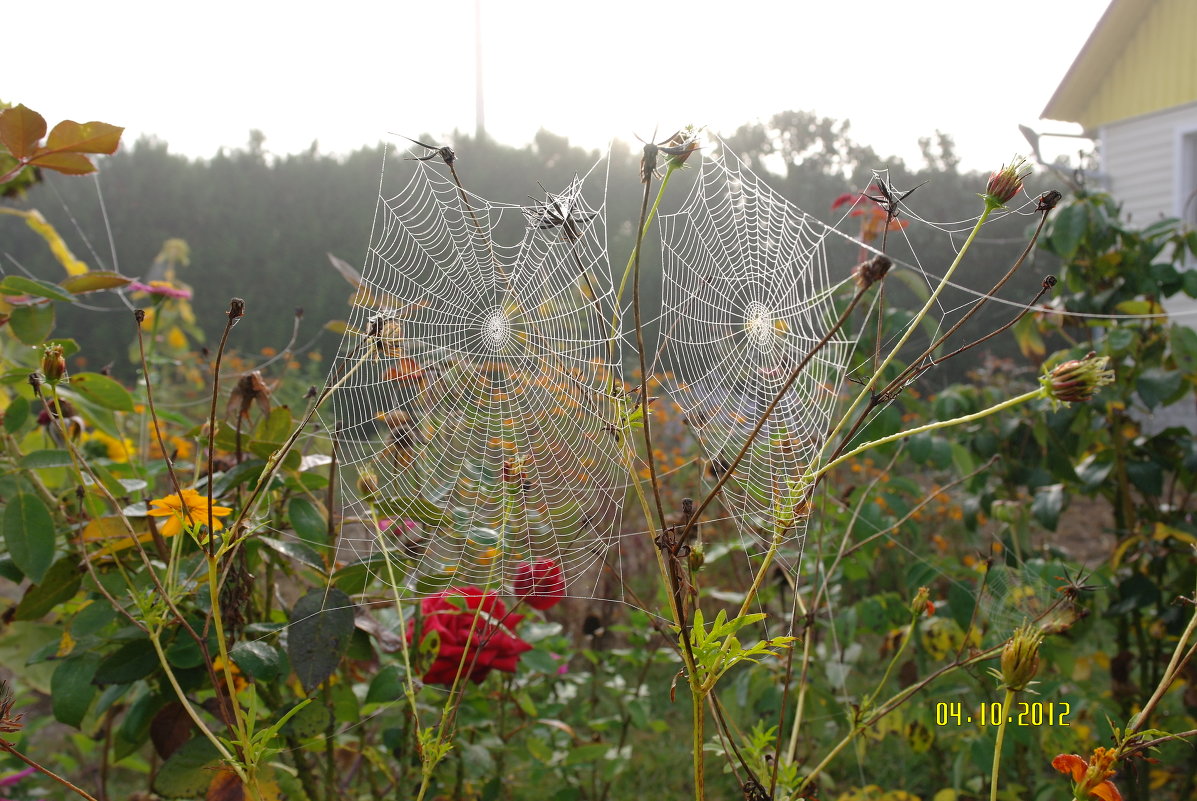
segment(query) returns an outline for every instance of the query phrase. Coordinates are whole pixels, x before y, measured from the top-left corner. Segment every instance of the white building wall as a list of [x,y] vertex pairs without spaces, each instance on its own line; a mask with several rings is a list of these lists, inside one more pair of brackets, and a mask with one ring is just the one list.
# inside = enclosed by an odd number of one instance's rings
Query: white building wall
[[[1187,202],[1197,186],[1197,102],[1105,125],[1099,132],[1099,149],[1102,171],[1106,176],[1105,187],[1122,206],[1123,212],[1134,226],[1145,227],[1163,218],[1183,218],[1191,225],[1197,220],[1197,201]],[[1183,426],[1197,431],[1197,414],[1191,397],[1167,409],[1157,409],[1154,415],[1139,409],[1145,430],[1152,433],[1170,426]],[[1197,300],[1180,295],[1165,302],[1165,309],[1176,321],[1197,327]]]
[[1145,227],[1164,217],[1180,217],[1182,210],[1182,151],[1185,134],[1197,134],[1197,103],[1191,103],[1163,111],[1132,118],[1103,126],[1099,132],[1100,154],[1103,172],[1107,175],[1107,188],[1123,205],[1123,211],[1134,225]]

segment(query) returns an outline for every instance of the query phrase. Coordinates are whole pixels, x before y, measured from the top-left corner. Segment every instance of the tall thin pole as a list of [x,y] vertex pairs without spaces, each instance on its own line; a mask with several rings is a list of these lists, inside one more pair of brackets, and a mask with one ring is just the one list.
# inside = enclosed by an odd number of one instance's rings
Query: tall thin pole
[[480,141],[485,138],[483,80],[482,39],[481,8],[481,0],[474,0],[475,32],[476,91],[476,140]]

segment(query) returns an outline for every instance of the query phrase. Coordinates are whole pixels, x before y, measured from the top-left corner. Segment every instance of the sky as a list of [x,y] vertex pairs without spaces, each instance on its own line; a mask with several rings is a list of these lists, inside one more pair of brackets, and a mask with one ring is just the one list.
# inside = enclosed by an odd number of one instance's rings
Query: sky
[[[953,135],[964,168],[989,170],[1030,149],[1017,127],[1022,122],[1041,132],[1078,132],[1078,126],[1038,118],[1108,3],[1104,0],[1004,0],[1000,2],[839,0],[681,2],[480,0],[486,131],[500,143],[522,146],[542,127],[590,149],[695,123],[728,135],[741,125],[793,108],[850,121],[853,140],[918,163],[918,139],[940,130]],[[127,127],[126,142],[148,134],[167,142],[172,152],[204,158],[247,142],[250,128],[264,132],[266,151],[279,155],[307,150],[315,140],[322,152],[344,152],[400,134],[442,137],[475,128],[475,0],[310,3],[227,0],[88,3],[58,0],[53,24],[6,31],[0,99],[39,110],[52,126],[58,119],[99,120]],[[1075,153],[1078,139],[1044,139],[1044,156]]]

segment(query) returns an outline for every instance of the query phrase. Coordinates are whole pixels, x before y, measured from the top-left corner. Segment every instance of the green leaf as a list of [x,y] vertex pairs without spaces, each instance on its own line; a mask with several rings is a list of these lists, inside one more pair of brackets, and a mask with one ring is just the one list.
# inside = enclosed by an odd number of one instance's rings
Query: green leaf
[[271,410],[270,414],[257,425],[253,433],[253,439],[267,442],[276,443],[276,447],[281,446],[289,437],[294,427],[291,412],[287,406],[278,406]]
[[3,426],[5,431],[11,434],[17,432],[29,417],[30,403],[24,396],[15,395],[3,413]]
[[308,704],[293,714],[281,729],[283,733],[302,739],[322,735],[327,729],[332,716],[327,705],[322,703]]
[[134,405],[132,396],[121,384],[109,377],[98,373],[81,373],[71,376],[70,383],[71,390],[94,403],[104,408],[117,411],[133,411]]
[[412,519],[430,526],[439,526],[451,523],[450,519],[441,508],[421,498],[413,498],[402,497],[387,499],[370,499],[380,515],[388,517],[401,519],[405,518]]
[[4,538],[10,555],[19,569],[35,583],[41,583],[53,561],[56,534],[52,517],[44,503],[34,494],[20,493],[10,499],[4,512],[3,523]]
[[307,498],[298,496],[291,499],[287,507],[287,513],[292,527],[300,539],[312,543],[323,544],[327,543],[327,521],[319,508]]
[[149,676],[159,668],[158,657],[148,637],[128,641],[114,652],[105,657],[96,670],[94,681],[98,684],[127,684]]
[[10,315],[9,325],[15,336],[24,344],[34,346],[41,344],[50,333],[53,328],[55,320],[55,309],[52,303],[37,303],[14,307]]
[[85,652],[76,656],[72,656],[60,662],[55,670],[51,680],[51,694],[52,710],[56,720],[78,729],[98,691],[92,680],[101,657],[93,652]]
[[252,679],[269,681],[277,677],[281,671],[283,662],[281,652],[274,647],[262,641],[238,641],[230,651],[230,656],[240,669]]
[[1165,404],[1175,399],[1182,387],[1183,376],[1178,372],[1168,370],[1158,367],[1153,367],[1144,370],[1139,376],[1136,385],[1136,391],[1147,407],[1153,409],[1161,404]]
[[564,766],[594,762],[605,758],[608,752],[612,750],[611,746],[605,743],[583,745],[572,749],[564,761]]
[[191,798],[203,795],[214,775],[214,768],[222,761],[216,748],[206,737],[198,736],[186,742],[167,759],[155,777],[153,784],[153,791],[167,798]]
[[132,279],[114,272],[106,271],[92,271],[70,276],[60,282],[59,286],[74,295],[84,294],[92,292],[121,287],[131,283]]
[[1152,461],[1131,461],[1126,464],[1127,475],[1133,485],[1145,495],[1150,497],[1157,498],[1163,494],[1163,486],[1164,474],[1161,466]]
[[1107,333],[1107,342],[1111,351],[1115,353],[1123,352],[1133,344],[1137,338],[1137,334],[1132,328],[1126,327],[1113,327]]
[[1113,455],[1108,451],[1104,451],[1088,456],[1077,465],[1075,470],[1076,474],[1086,489],[1091,490],[1098,488],[1106,480],[1114,465]]
[[365,700],[366,704],[377,703],[390,703],[404,696],[405,690],[401,665],[396,664],[389,664],[377,673],[371,682]]
[[1074,257],[1083,239],[1088,224],[1089,210],[1083,203],[1075,203],[1059,211],[1054,221],[1048,241],[1050,249],[1063,260],[1068,261]]
[[1173,325],[1169,330],[1171,350],[1172,355],[1179,369],[1189,376],[1197,375],[1197,331],[1185,325]]
[[258,537],[257,541],[288,558],[323,572],[325,568],[324,562],[316,552],[307,546],[299,542],[285,541],[267,537]]
[[40,582],[29,587],[12,615],[17,620],[37,620],[49,613],[54,607],[74,597],[82,584],[82,573],[78,565],[79,559],[73,556],[64,556],[56,561],[46,572],[44,577]]
[[58,285],[48,282],[19,275],[8,275],[0,283],[0,295],[11,296],[17,296],[28,295],[57,301],[72,302],[74,298],[71,294],[62,290]]
[[39,450],[28,453],[20,460],[20,467],[28,469],[43,469],[69,467],[73,464],[69,451],[53,449],[54,450]]
[[335,587],[328,590],[315,589],[300,598],[290,613],[290,626],[288,638],[288,657],[306,694],[310,694],[333,673],[350,642],[354,629],[354,605],[348,595]]
[[1032,512],[1035,518],[1043,527],[1053,531],[1056,529],[1064,501],[1064,489],[1062,484],[1055,484],[1049,486],[1037,488],[1032,505]]
[[380,552],[348,565],[336,571],[331,579],[333,584],[348,594],[353,595],[363,592],[366,585],[371,578],[377,576],[386,576],[386,555]]
[[152,693],[147,689],[131,703],[118,728],[115,747],[118,754],[123,753],[127,755],[145,743],[149,736],[151,723],[155,715],[165,704],[167,700],[166,696]]

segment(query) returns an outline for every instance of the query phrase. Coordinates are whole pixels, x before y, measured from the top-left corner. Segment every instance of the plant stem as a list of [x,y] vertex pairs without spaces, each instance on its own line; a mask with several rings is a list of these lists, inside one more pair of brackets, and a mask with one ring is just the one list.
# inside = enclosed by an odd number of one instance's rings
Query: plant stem
[[828,463],[809,477],[818,479],[843,462],[867,450],[921,433],[977,420],[1022,403],[1045,396],[1043,386],[1020,395],[1010,398],[986,409],[974,413],[943,421],[935,421],[931,423],[874,440],[863,444]]
[[825,440],[819,454],[821,456],[826,447],[836,438],[853,412],[870,395],[885,369],[897,356],[901,349],[918,328],[920,324],[945,288],[971,246],[977,235],[994,208],[987,204],[954,260],[924,305],[908,324],[906,330],[853,401]]
[[47,776],[88,801],[97,801],[97,799],[68,780],[45,767],[23,754],[5,740],[0,739],[0,748]]
[[[664,531],[666,523],[662,502],[653,448],[648,392],[649,378],[646,361],[642,324],[640,294],[640,259],[642,242],[647,228],[647,210],[650,192],[652,174],[650,170],[645,179],[637,238],[633,252],[633,309],[635,330],[641,380],[641,386],[638,401],[640,409],[646,450],[645,457],[650,471],[650,483],[661,530]],[[665,182],[675,168],[671,165],[667,172],[657,199],[658,204],[664,192]]]
[[991,775],[990,801],[997,801],[998,791],[998,780],[1004,737],[1008,714],[1012,706],[1017,691],[1007,687],[1001,709],[995,747]]
[[704,725],[705,711],[703,702],[705,695],[691,689],[693,717],[693,737],[692,746],[695,756],[694,763],[694,779],[695,801],[705,801],[705,792],[704,761],[701,757],[705,740],[704,731]]

